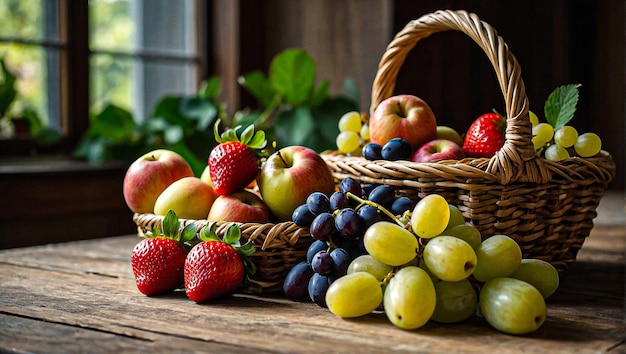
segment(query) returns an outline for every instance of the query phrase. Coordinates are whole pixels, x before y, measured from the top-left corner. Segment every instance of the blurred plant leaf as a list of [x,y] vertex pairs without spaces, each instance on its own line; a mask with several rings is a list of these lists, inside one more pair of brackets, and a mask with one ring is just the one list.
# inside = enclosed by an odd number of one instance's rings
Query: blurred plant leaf
[[301,49],[287,49],[276,56],[271,62],[269,72],[269,80],[272,86],[283,98],[284,102],[294,105],[300,105],[308,99],[315,84],[316,68],[315,63],[310,55],[305,51]]

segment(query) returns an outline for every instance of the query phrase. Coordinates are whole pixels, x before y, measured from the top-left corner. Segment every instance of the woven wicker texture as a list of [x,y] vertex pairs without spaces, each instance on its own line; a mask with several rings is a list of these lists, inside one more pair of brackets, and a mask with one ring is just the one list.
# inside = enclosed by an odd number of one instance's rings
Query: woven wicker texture
[[558,162],[551,162],[536,156],[532,142],[531,125],[528,114],[528,102],[519,64],[503,40],[490,25],[480,20],[476,15],[463,11],[442,10],[424,16],[410,22],[390,42],[380,62],[373,85],[371,114],[381,101],[393,95],[395,81],[407,55],[420,40],[438,32],[453,30],[463,32],[480,46],[493,65],[506,106],[507,122],[504,147],[491,158],[465,159],[457,161],[443,161],[432,163],[416,163],[405,161],[369,161],[361,157],[349,157],[332,151],[323,154],[337,181],[350,176],[364,183],[386,184],[393,186],[399,194],[418,200],[429,194],[439,193],[462,211],[466,219],[480,230],[483,238],[498,234],[509,235],[520,244],[525,257],[540,258],[550,262],[562,272],[575,261],[576,255],[593,226],[597,206],[608,184],[615,174],[615,163],[605,150],[593,158],[571,158]]

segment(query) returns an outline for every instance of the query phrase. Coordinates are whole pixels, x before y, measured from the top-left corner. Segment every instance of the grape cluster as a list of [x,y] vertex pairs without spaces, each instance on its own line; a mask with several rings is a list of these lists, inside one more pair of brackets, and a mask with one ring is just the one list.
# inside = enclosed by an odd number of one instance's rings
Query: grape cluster
[[338,123],[339,133],[336,139],[336,145],[340,152],[356,156],[361,156],[362,148],[369,140],[369,126],[366,121],[365,115],[355,111],[351,111],[346,113],[340,118]]
[[483,240],[479,231],[465,220],[460,209],[447,203],[441,195],[433,194],[422,199],[415,205],[406,226],[398,220],[389,221],[383,220],[373,224],[367,229],[363,237],[363,243],[367,253],[353,259],[348,267],[347,274],[338,278],[328,287],[325,302],[332,313],[344,318],[363,316],[382,306],[389,320],[399,328],[412,329],[422,326],[430,320],[442,323],[460,322],[478,313],[493,327],[506,333],[519,334],[528,333],[540,327],[546,318],[546,298],[556,291],[559,281],[558,271],[546,261],[535,259],[524,259],[519,245],[511,238],[505,235],[495,235]]
[[578,131],[571,125],[564,125],[555,130],[551,124],[544,122],[539,123],[537,117],[534,113],[530,112],[531,116],[532,132],[533,136],[532,141],[537,155],[542,156],[551,161],[560,161],[572,156],[589,157],[596,155],[600,152],[602,145],[600,137],[593,132],[589,132],[579,135]]
[[354,179],[346,178],[339,183],[339,190],[328,196],[320,192],[311,193],[305,203],[295,209],[291,220],[300,227],[308,227],[311,235],[315,240],[308,248],[306,259],[292,268],[288,273],[283,284],[283,290],[286,296],[293,299],[308,297],[319,306],[326,307],[326,293],[329,286],[337,279],[345,275],[352,260],[367,253],[363,240],[363,236],[370,226],[379,222],[401,216],[413,209],[414,202],[406,197],[397,197],[393,188],[386,185],[362,185]]

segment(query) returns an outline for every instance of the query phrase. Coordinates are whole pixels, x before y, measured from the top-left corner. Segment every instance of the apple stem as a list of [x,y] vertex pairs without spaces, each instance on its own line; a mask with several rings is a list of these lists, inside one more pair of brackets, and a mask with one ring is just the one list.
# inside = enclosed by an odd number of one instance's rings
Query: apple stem
[[354,209],[357,210],[364,205],[368,205],[374,207],[378,210],[382,212],[393,220],[399,225],[406,229],[407,225],[403,223],[391,212],[382,206],[375,202],[368,200],[363,199],[357,196],[350,192],[346,192],[347,197],[354,200],[360,204]]
[[291,167],[285,160],[280,152],[280,151],[279,149],[276,153],[281,160],[285,166],[290,167]]

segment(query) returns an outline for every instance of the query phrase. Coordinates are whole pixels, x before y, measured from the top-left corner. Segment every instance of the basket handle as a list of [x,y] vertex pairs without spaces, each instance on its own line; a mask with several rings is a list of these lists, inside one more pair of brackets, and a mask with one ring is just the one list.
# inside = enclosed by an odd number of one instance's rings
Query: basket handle
[[391,41],[382,57],[373,83],[370,113],[373,113],[380,102],[393,95],[397,75],[407,55],[418,41],[435,33],[450,30],[457,30],[464,33],[474,40],[486,54],[494,68],[506,104],[506,126],[504,146],[491,158],[476,159],[473,163],[487,172],[496,175],[502,184],[517,181],[523,182],[546,183],[550,178],[550,173],[545,163],[536,157],[532,139],[531,123],[528,114],[528,100],[521,74],[521,69],[514,55],[510,52],[506,43],[489,24],[481,20],[474,14],[463,11],[439,10],[409,22]]

